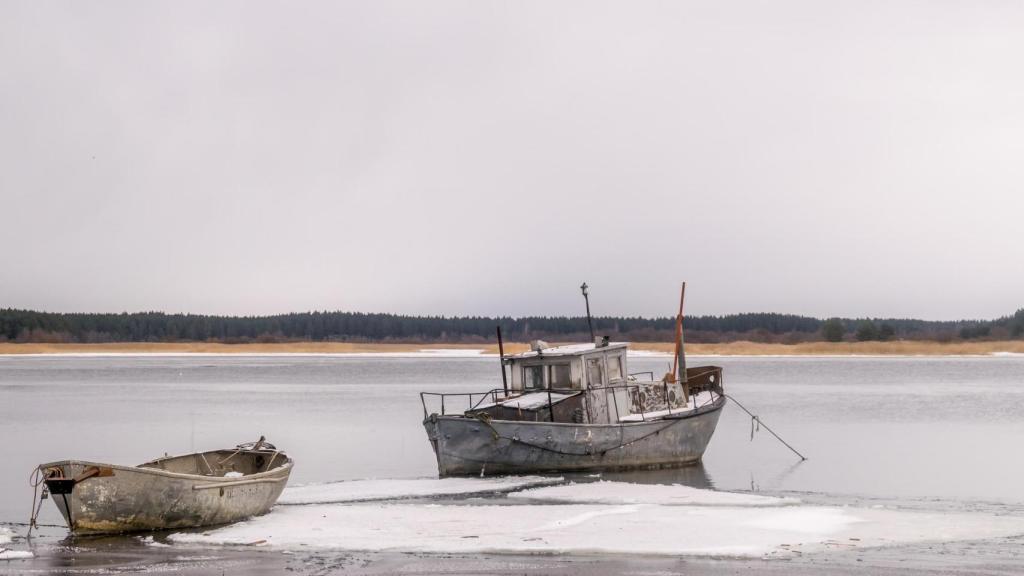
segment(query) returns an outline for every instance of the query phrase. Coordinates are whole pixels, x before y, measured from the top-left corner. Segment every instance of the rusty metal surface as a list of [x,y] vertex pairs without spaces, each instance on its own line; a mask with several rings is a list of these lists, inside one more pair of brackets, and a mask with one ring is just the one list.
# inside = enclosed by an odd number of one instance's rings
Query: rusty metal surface
[[[63,494],[55,493],[52,498],[74,534],[115,533],[196,527],[229,523],[268,512],[283,491],[292,470],[292,461],[283,453],[262,453],[266,461],[276,454],[275,466],[265,471],[250,470],[241,477],[224,477],[223,470],[239,469],[243,471],[252,464],[226,463],[217,470],[216,458],[230,451],[217,451],[169,459],[162,459],[136,467],[70,460],[48,463],[40,466],[55,485],[70,484],[69,492]],[[209,474],[173,472],[173,468],[189,468],[176,460],[186,461],[190,458],[198,462],[209,460],[213,463]],[[170,462],[169,470],[160,468],[162,462]]]
[[429,415],[423,422],[437,459],[440,476],[622,469],[676,466],[699,462],[712,436],[726,400],[720,396],[714,403],[687,413],[645,422],[617,424],[588,424],[486,420],[456,416]]

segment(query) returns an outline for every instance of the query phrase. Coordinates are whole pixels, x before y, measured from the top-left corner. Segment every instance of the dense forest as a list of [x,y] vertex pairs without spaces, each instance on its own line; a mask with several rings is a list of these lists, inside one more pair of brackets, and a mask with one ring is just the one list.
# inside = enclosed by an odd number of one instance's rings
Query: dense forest
[[[559,341],[584,341],[590,339],[586,317],[532,317],[514,318],[419,316],[346,312],[310,312],[263,316],[232,317],[152,312],[109,314],[79,313],[52,313],[0,308],[0,341],[61,343],[213,341],[230,343],[306,341],[481,342],[494,340],[495,327],[500,325],[508,341],[525,341],[538,338]],[[988,321],[930,321],[911,319],[867,319],[834,318],[825,320],[805,316],[771,313],[749,313],[720,316],[695,316],[684,319],[688,342],[720,342],[742,340],[791,343],[813,341],[914,339],[948,341],[959,339],[980,339],[999,340],[1024,338],[1024,308],[1012,315]],[[618,339],[636,341],[673,341],[675,318],[597,317],[593,319],[595,333]]]

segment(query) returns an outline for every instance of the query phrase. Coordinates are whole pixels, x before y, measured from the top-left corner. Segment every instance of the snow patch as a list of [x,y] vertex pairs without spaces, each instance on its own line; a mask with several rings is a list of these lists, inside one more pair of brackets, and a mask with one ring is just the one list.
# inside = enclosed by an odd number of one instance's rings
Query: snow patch
[[7,560],[26,559],[33,558],[34,554],[29,551],[18,551],[0,548],[0,560]]
[[269,515],[203,533],[175,533],[168,538],[175,542],[209,545],[242,545],[258,542],[284,550],[315,549],[449,553],[595,553],[762,557],[813,551],[881,546],[926,541],[946,541],[1006,537],[1024,533],[1024,518],[986,514],[927,513],[820,506],[679,506],[652,504],[608,505],[582,504],[548,505],[453,505],[398,503],[366,503],[362,504],[293,506],[278,508]]
[[532,488],[510,494],[508,498],[544,502],[578,504],[654,504],[666,506],[748,506],[752,507],[794,505],[799,504],[800,500],[793,498],[782,498],[767,496],[699,489],[682,485],[639,484],[609,481],[600,481],[591,483]]
[[[29,551],[21,551],[9,549],[3,546],[0,546],[0,560],[10,560],[31,558],[35,555]],[[0,545],[9,543],[13,540],[14,532],[8,528],[0,525]]]
[[671,358],[675,355],[671,353],[653,350],[639,350],[629,349],[627,353],[628,357],[633,358]]
[[322,484],[313,484],[286,488],[279,499],[277,504],[292,505],[323,504],[446,496],[511,492],[519,489],[560,483],[564,481],[562,477],[519,476],[515,477],[470,478],[450,478],[355,480]]
[[[499,400],[497,404],[509,408],[525,410],[537,410],[541,408],[546,407],[550,404],[556,404],[566,399],[580,394],[580,392],[566,394],[551,392],[534,392],[524,394],[508,399]],[[493,402],[492,403],[482,404],[474,408],[481,409],[489,408],[495,405]]]
[[418,352],[424,355],[451,357],[475,357],[480,356],[486,351],[483,349],[420,349]]
[[171,547],[171,545],[162,542],[158,542],[154,540],[153,536],[148,536],[138,538],[144,545],[158,548]]

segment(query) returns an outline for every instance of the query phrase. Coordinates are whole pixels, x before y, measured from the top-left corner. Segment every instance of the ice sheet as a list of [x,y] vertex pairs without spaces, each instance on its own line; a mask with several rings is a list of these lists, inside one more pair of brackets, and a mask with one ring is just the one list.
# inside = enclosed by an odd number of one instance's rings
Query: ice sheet
[[532,488],[510,494],[509,498],[541,502],[583,504],[655,504],[669,506],[749,506],[754,507],[792,505],[799,504],[800,500],[793,498],[785,498],[699,489],[681,485],[640,484],[606,481],[599,481],[590,483]]
[[21,551],[11,550],[0,548],[0,560],[6,560],[25,559],[32,558],[34,555],[31,551]]
[[559,477],[520,476],[516,477],[471,478],[444,478],[359,480],[289,487],[282,494],[278,501],[279,504],[320,504],[415,498],[508,492],[524,488],[561,483],[563,479]]
[[173,542],[213,545],[259,544],[284,549],[308,549],[473,553],[587,553],[650,554],[754,557],[787,555],[798,552],[878,546],[913,542],[981,539],[1024,534],[1024,518],[977,514],[927,513],[815,506],[756,507],[747,506],[585,505],[457,505],[376,503],[372,504],[294,506],[277,508],[273,513],[246,522],[203,533],[176,533],[169,537]]
[[0,525],[0,560],[8,560],[32,558],[34,553],[27,551],[21,551],[9,549],[2,545],[9,544],[13,539],[14,533],[8,528]]

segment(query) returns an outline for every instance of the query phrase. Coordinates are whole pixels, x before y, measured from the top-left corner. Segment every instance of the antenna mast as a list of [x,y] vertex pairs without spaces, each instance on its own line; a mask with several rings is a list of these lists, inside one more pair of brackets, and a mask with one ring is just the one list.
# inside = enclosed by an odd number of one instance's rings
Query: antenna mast
[[589,305],[588,286],[585,281],[580,287],[580,288],[585,299],[586,305],[587,321],[591,339],[592,342],[596,342],[595,337],[592,321]]

